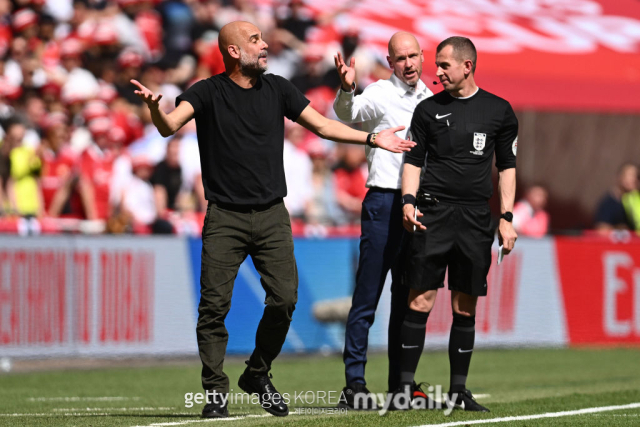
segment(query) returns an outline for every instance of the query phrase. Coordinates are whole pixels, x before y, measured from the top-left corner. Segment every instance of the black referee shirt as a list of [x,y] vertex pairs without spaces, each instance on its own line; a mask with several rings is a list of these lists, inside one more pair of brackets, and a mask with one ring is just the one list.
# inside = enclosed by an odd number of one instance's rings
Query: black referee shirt
[[259,76],[255,85],[247,89],[241,87],[231,80],[224,72],[196,83],[176,99],[176,106],[182,101],[188,101],[194,108],[205,196],[207,200],[238,205],[262,205],[287,195],[283,161],[284,133],[284,117],[295,122],[309,102],[300,91],[287,80],[277,75],[267,74]]
[[444,201],[467,203],[486,202],[492,195],[491,169],[494,152],[496,157],[496,166],[501,170],[516,167],[516,159],[518,122],[513,110],[507,101],[481,89],[473,95],[465,99],[456,98],[443,91],[421,102],[415,109],[410,129],[410,136],[417,144],[405,157],[405,162],[421,168],[426,166],[420,182],[420,191],[434,195]]

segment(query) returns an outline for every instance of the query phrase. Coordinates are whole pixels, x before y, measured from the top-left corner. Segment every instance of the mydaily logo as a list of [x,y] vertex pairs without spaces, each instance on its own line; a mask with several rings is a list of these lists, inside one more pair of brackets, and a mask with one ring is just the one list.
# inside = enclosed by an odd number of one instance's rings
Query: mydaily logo
[[[444,414],[449,415],[456,406],[457,393],[448,394],[442,392],[442,385],[434,386],[427,387],[426,398],[421,396],[413,396],[412,392],[409,387],[405,387],[404,391],[386,394],[382,393],[367,393],[359,392],[354,394],[354,408],[360,410],[371,410],[378,409],[379,416],[384,416],[389,410],[406,410],[410,409],[419,410],[439,410],[444,409]],[[341,403],[346,403],[346,398],[342,392],[340,399]],[[374,401],[377,407],[369,407]]]

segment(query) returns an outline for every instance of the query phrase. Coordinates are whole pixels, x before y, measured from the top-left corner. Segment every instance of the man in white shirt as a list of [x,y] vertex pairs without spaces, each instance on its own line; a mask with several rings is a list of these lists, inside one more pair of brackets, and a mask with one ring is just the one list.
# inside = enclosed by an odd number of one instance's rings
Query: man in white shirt
[[[370,188],[362,204],[360,254],[352,305],[347,322],[344,354],[346,385],[341,396],[341,406],[353,409],[378,409],[374,402],[360,393],[369,394],[364,376],[369,330],[374,320],[375,312],[388,272],[392,272],[392,291],[388,341],[389,373],[389,391],[394,391],[399,387],[401,346],[399,334],[407,304],[408,290],[401,283],[402,276],[399,262],[404,232],[402,224],[401,179],[403,155],[386,152],[375,148],[366,147],[369,174],[366,186]],[[334,57],[342,84],[334,102],[334,110],[340,119],[349,123],[362,123],[363,131],[374,132],[389,127],[403,125],[406,129],[397,135],[405,139],[416,105],[433,94],[420,79],[424,57],[418,42],[412,34],[405,32],[397,32],[390,38],[387,60],[393,72],[389,79],[378,81],[368,86],[360,96],[354,96],[355,66],[354,57],[348,66],[340,54]],[[413,398],[425,395],[416,387]]]

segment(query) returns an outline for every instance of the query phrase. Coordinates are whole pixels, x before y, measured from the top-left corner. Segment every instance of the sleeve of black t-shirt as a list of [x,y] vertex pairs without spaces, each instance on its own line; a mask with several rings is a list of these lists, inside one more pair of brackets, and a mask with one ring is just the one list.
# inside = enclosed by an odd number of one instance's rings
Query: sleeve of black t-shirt
[[624,216],[624,210],[620,208],[620,205],[618,204],[607,194],[601,200],[598,206],[594,219],[594,223],[605,223],[614,226],[624,222],[624,219],[620,217],[623,216],[619,214],[622,213]]
[[165,172],[164,168],[163,167],[163,162],[159,162],[156,166],[152,175],[149,181],[150,182],[152,186],[158,185],[162,185],[162,177]]
[[184,92],[176,98],[175,104],[176,108],[182,101],[186,101],[190,103],[194,109],[195,113],[196,114],[200,113],[205,106],[206,108],[208,86],[205,79],[197,82],[190,87]]
[[422,118],[423,114],[420,112],[423,110],[418,107],[415,111],[407,134],[408,138],[417,143],[410,151],[405,154],[404,163],[408,163],[420,168],[423,167],[427,151],[427,142],[428,128],[429,124]]
[[284,115],[290,120],[295,122],[299,117],[302,112],[310,102],[302,93],[300,90],[295,87],[292,83],[280,76],[275,75],[276,80],[282,92],[284,109]]
[[518,120],[511,106],[508,104],[504,114],[502,125],[497,134],[495,151],[496,157],[496,165],[498,170],[502,170],[516,167],[516,153],[518,129]]

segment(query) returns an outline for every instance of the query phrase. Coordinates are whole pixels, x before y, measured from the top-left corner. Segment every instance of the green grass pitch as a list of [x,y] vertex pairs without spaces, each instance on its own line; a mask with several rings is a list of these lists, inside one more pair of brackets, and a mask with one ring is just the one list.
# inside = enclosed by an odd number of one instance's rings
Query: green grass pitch
[[[230,424],[243,426],[296,424],[306,426],[378,425],[393,426],[414,426],[540,414],[589,408],[640,403],[640,349],[624,349],[585,349],[477,350],[473,356],[468,386],[479,397],[478,401],[492,409],[488,415],[455,411],[446,417],[442,411],[419,411],[395,412],[381,416],[375,412],[323,413],[318,409],[311,415],[292,414],[285,418],[269,417],[259,406],[248,403],[230,405],[230,416],[239,418],[230,422],[200,420],[201,405],[185,408],[185,392],[201,393],[199,380],[200,368],[198,364],[136,368],[115,368],[0,374],[0,426],[20,425],[119,426]],[[281,356],[273,366],[274,383],[278,390],[293,397],[295,392],[340,391],[344,381],[342,359],[335,356]],[[640,407],[561,417],[504,422],[498,425],[521,426],[640,426]],[[446,352],[425,352],[417,372],[417,380],[448,388],[448,357]],[[387,368],[385,354],[373,354],[367,366],[367,378],[371,392],[385,392]],[[242,360],[236,358],[227,362],[226,369],[234,392],[238,392],[237,379],[245,366]],[[302,411],[311,406],[330,407],[322,402],[311,405],[304,402],[291,402],[291,411]]]

